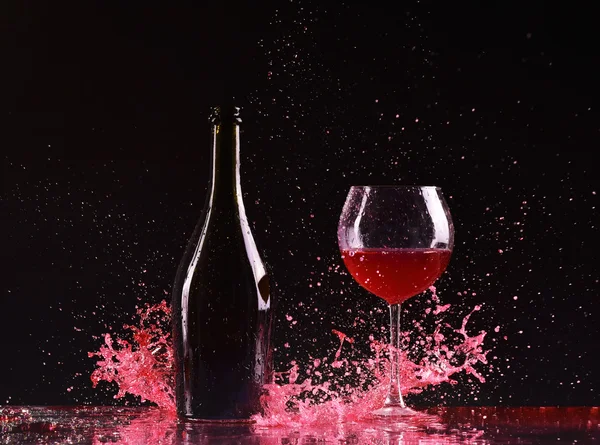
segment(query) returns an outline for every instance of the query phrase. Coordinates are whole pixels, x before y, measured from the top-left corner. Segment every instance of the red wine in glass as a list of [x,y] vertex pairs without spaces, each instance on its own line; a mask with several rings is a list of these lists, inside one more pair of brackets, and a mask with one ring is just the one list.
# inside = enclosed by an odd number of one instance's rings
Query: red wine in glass
[[388,418],[411,416],[416,413],[405,406],[400,389],[399,355],[400,337],[400,303],[425,291],[439,278],[448,265],[454,244],[454,229],[448,207],[439,188],[431,186],[352,186],[347,196],[338,227],[338,242],[344,263],[352,276],[362,287],[389,303],[390,317],[391,372],[389,392],[383,407],[373,412],[375,416]]
[[356,281],[363,287],[372,293],[384,299],[390,304],[397,304],[428,289],[439,277],[445,270],[450,260],[451,250],[447,249],[413,248],[360,248],[358,249],[342,249],[342,257],[347,268]]

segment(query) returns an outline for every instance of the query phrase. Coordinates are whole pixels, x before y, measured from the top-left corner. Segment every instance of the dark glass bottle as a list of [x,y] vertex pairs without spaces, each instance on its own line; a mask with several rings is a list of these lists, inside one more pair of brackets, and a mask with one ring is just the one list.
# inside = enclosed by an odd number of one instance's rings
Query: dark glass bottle
[[212,129],[212,160],[208,196],[203,213],[192,235],[178,269],[172,296],[176,395],[177,411],[180,416],[197,419],[243,421],[260,410],[260,397],[263,385],[272,380],[272,358],[270,340],[272,305],[266,268],[260,257],[246,217],[240,182],[240,128],[239,107],[223,108],[215,107],[210,118]]

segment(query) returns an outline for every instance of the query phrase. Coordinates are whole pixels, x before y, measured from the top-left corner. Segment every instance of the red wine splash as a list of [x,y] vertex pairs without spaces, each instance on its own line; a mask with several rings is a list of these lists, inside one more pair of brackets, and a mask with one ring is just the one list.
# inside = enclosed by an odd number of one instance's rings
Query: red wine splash
[[[349,337],[335,328],[331,334],[338,337],[340,343],[333,357],[311,358],[306,365],[293,360],[288,369],[276,373],[274,383],[265,386],[266,391],[262,398],[263,414],[253,417],[259,426],[300,425],[315,425],[354,421],[364,418],[383,403],[388,387],[389,345],[369,337],[371,356],[354,358],[347,348],[352,348],[357,339]],[[118,389],[115,399],[129,393],[174,414],[175,410],[173,383],[173,357],[170,333],[170,308],[164,301],[157,305],[148,305],[137,310],[138,326],[126,325],[127,337],[114,339],[110,334],[104,334],[104,343],[97,352],[88,353],[90,357],[98,357],[97,366],[91,377],[94,387],[101,381],[117,383]],[[468,373],[481,382],[486,381],[476,367],[487,363],[483,343],[486,333],[482,331],[473,336],[469,335],[467,328],[470,318],[481,307],[477,306],[462,320],[460,327],[454,327],[442,320],[450,305],[440,305],[433,286],[432,304],[436,307],[426,309],[423,317],[434,317],[434,332],[427,332],[424,323],[417,322],[413,327],[419,337],[418,349],[422,352],[419,361],[408,359],[409,352],[403,350],[401,354],[402,390],[408,394],[421,392],[424,388],[447,382],[455,385],[454,376],[461,372]]]
[[171,411],[175,410],[173,371],[173,353],[170,332],[170,307],[163,301],[156,305],[148,305],[137,309],[138,326],[128,325],[124,326],[131,339],[118,338],[114,341],[110,334],[104,334],[104,343],[97,352],[88,353],[88,357],[98,357],[97,368],[93,371],[91,378],[94,388],[101,381],[117,383],[118,391],[114,398],[121,398],[127,393],[131,394],[140,398],[142,402],[147,401],[154,403],[159,407]]

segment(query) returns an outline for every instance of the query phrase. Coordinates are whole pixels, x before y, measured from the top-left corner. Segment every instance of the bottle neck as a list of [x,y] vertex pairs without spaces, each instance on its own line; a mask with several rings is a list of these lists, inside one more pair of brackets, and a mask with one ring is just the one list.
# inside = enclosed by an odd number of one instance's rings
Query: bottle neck
[[231,116],[223,116],[220,120],[213,123],[212,130],[213,141],[212,142],[212,191],[213,199],[223,199],[234,198],[239,190],[241,192],[239,171],[240,169],[239,161],[240,139],[240,127],[238,122]]

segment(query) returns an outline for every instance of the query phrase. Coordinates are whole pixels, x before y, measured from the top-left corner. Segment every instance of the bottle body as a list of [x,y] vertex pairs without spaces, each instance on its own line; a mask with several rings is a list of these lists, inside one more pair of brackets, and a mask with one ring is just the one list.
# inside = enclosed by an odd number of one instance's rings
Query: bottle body
[[260,410],[260,397],[263,385],[272,379],[272,361],[270,339],[272,312],[268,276],[255,244],[246,216],[242,197],[239,170],[239,118],[236,111],[218,116],[218,108],[212,115],[212,168],[207,202],[179,266],[173,289],[173,331],[177,412],[183,417],[207,420],[244,421]]

